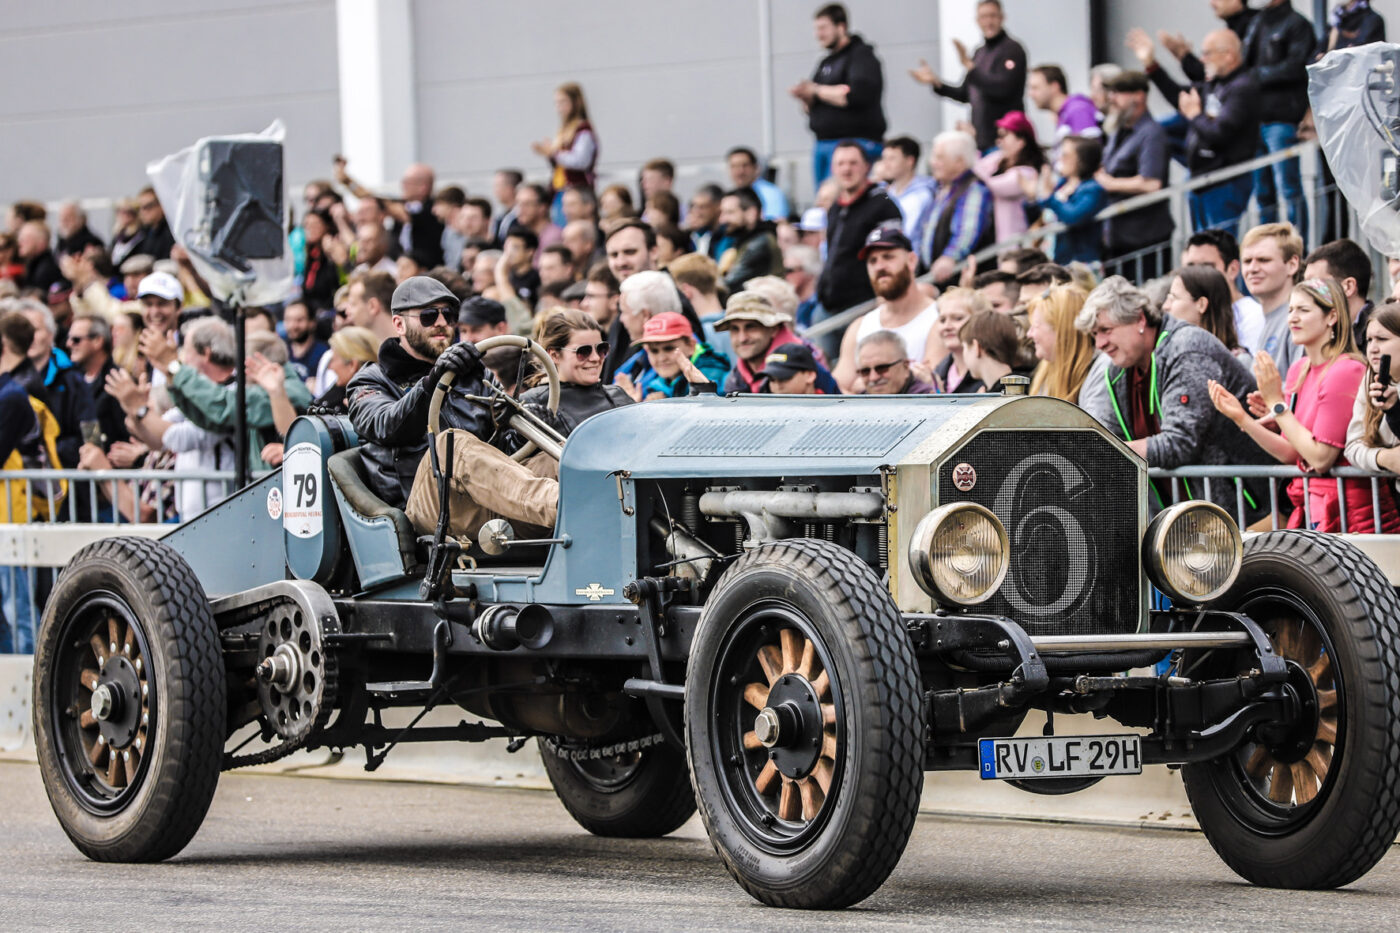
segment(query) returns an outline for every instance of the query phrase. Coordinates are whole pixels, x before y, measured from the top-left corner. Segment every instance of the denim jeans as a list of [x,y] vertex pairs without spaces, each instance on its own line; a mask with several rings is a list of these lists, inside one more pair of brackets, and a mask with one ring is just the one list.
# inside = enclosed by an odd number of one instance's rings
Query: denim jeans
[[[1260,223],[1275,223],[1279,220],[1278,195],[1280,189],[1287,204],[1288,218],[1306,242],[1308,234],[1308,209],[1304,196],[1299,159],[1294,157],[1254,171],[1254,192],[1260,215]],[[1259,154],[1276,152],[1296,144],[1298,140],[1296,125],[1287,123],[1265,123],[1260,128],[1261,144]]]
[[31,597],[29,576],[26,567],[0,567],[0,608],[3,612],[3,618],[0,622],[0,653],[33,654],[34,648],[35,622],[30,604]]
[[1203,189],[1194,190],[1187,195],[1193,230],[1221,229],[1238,238],[1239,217],[1247,207],[1253,183],[1251,177],[1246,174]]
[[[818,140],[814,142],[813,157],[814,187],[819,186],[830,174],[830,166],[833,152],[842,140]],[[880,140],[855,139],[865,153],[868,161],[873,165],[881,156],[883,151],[883,144]]]

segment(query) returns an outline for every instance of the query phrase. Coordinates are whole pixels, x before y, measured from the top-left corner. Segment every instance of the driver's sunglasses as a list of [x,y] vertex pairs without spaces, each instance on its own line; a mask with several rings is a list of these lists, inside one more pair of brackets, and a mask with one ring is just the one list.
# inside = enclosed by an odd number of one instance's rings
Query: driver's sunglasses
[[404,314],[411,314],[417,316],[421,326],[428,328],[434,327],[438,322],[440,315],[444,323],[455,326],[458,322],[460,309],[443,307],[432,307],[413,311],[405,311]]
[[874,365],[874,366],[858,368],[856,372],[859,377],[863,379],[868,379],[872,374],[880,376],[884,376],[894,367],[908,361],[904,360],[898,360],[892,362]]
[[572,348],[578,360],[583,361],[588,359],[596,353],[600,359],[605,359],[610,349],[610,344],[605,341],[594,345],[584,345]]

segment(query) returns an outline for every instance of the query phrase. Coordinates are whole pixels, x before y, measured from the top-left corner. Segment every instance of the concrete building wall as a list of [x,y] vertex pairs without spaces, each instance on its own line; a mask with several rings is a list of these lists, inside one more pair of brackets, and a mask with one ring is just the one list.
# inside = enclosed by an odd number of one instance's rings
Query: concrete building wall
[[52,3],[5,0],[0,23],[0,149],[0,204],[23,198],[110,197],[134,194],[145,182],[146,162],[189,145],[201,136],[260,131],[279,116],[287,126],[286,171],[291,180],[327,174],[328,156],[338,148],[340,138],[334,0],[149,0],[64,0]]

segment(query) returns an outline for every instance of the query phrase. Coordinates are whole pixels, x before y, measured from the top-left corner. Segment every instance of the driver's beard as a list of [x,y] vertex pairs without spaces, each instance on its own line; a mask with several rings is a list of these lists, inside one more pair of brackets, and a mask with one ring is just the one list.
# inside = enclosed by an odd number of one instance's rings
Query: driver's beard
[[441,354],[442,350],[435,346],[429,331],[421,326],[412,325],[405,329],[404,342],[414,351],[422,357],[429,360],[436,360]]
[[879,280],[879,284],[875,285],[873,290],[878,297],[886,301],[892,301],[903,297],[912,285],[913,279],[912,274],[907,267],[902,267],[893,274],[892,278]]

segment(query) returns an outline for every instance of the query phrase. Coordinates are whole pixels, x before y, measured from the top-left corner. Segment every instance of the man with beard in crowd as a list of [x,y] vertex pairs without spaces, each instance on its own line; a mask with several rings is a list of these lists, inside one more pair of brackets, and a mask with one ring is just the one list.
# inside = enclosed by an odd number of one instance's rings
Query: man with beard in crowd
[[721,201],[720,216],[722,228],[734,241],[733,247],[719,260],[719,267],[727,289],[732,293],[741,290],[748,280],[762,275],[781,274],[781,255],[771,223],[762,219],[759,199],[751,188],[738,188],[725,193]]
[[317,372],[321,356],[329,350],[328,345],[317,339],[315,318],[311,315],[306,305],[300,301],[293,301],[287,305],[283,313],[283,326],[289,353],[289,362],[300,378],[304,381]]
[[814,16],[814,35],[827,53],[818,66],[812,79],[802,81],[790,89],[790,94],[803,103],[815,141],[813,156],[814,183],[819,186],[834,169],[834,152],[849,139],[863,149],[867,165],[879,156],[887,125],[882,105],[883,87],[882,66],[872,47],[860,36],[849,33],[848,13],[840,3],[829,3],[820,8]]
[[912,244],[898,222],[887,222],[871,232],[859,254],[864,261],[873,291],[882,303],[849,325],[843,338],[840,356],[833,374],[842,392],[850,392],[855,388],[857,348],[864,338],[879,331],[889,331],[897,334],[905,343],[905,358],[927,369],[944,355],[944,348],[935,326],[938,319],[937,305],[913,284],[917,260]]

